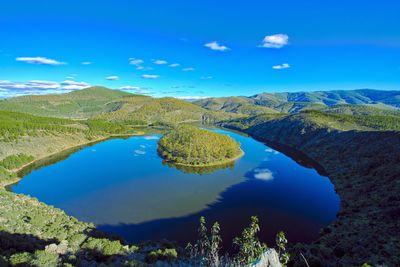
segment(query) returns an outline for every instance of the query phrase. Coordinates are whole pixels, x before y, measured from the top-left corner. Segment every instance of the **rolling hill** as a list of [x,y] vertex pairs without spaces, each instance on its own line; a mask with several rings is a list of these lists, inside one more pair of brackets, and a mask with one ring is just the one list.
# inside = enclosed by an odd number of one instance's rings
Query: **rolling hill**
[[52,95],[42,95],[24,96],[12,98],[0,101],[0,110],[26,113],[39,116],[75,119],[85,119],[92,118],[110,121],[117,121],[139,125],[144,125],[158,123],[164,124],[196,121],[211,122],[239,117],[232,113],[211,111],[190,103],[186,101],[169,97],[159,98],[154,98],[147,96],[131,94],[126,92],[96,86],[68,93]]
[[295,113],[306,110],[324,110],[336,106],[336,112],[350,112],[349,108],[345,111],[343,107],[340,110],[336,105],[366,105],[380,109],[395,110],[400,108],[400,91],[391,91],[364,89],[359,90],[327,91],[304,92],[284,93],[263,93],[247,97],[243,96],[239,97],[232,97],[210,98],[199,100],[193,103],[207,109],[215,111],[224,111],[244,114],[249,115],[254,115],[271,112],[276,112]]
[[97,114],[113,110],[117,108],[117,103],[113,103],[111,102],[132,94],[123,91],[113,90],[98,86],[81,90],[73,91],[69,93],[61,94],[41,95],[23,96],[2,100],[0,102],[0,110],[6,110],[18,112],[22,112],[40,116],[45,116],[67,118],[74,118],[79,119],[88,118]]

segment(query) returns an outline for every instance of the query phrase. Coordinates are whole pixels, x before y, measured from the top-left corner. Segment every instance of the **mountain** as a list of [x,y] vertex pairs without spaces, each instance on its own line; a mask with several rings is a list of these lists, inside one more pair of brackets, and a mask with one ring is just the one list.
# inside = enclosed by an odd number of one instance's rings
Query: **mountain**
[[68,118],[87,118],[100,113],[109,111],[117,108],[116,104],[110,103],[113,101],[131,95],[130,93],[121,91],[108,89],[104,87],[97,86],[62,94],[39,95],[23,96],[2,100],[0,102],[0,110],[6,110],[18,112],[22,112],[40,116],[46,116]]
[[241,96],[243,97],[231,97],[211,98],[203,99],[193,102],[197,105],[209,110],[218,111],[222,111],[235,113],[239,113],[251,116],[264,113],[273,113],[278,112],[274,109],[266,106],[256,105],[254,100],[250,98]]
[[121,121],[142,125],[154,123],[175,123],[195,121],[200,121],[211,122],[239,117],[232,113],[210,111],[186,101],[170,97],[158,98],[154,98],[147,96],[133,94],[117,90],[110,89],[103,87],[90,87],[90,88],[79,90],[64,94],[50,95],[21,96],[0,101],[0,110],[28,113],[34,115],[41,116],[76,119],[85,119],[92,118],[101,119],[109,121]]
[[[224,111],[244,114],[249,115],[255,115],[270,112],[277,112],[296,113],[305,110],[313,109],[314,110],[323,110],[336,105],[367,105],[382,109],[396,109],[400,108],[400,91],[392,91],[365,89],[360,90],[326,91],[282,93],[264,93],[258,94],[248,97],[243,96],[239,97],[232,97],[210,98],[199,100],[193,103],[207,109],[215,111]],[[340,109],[335,110],[340,111]]]

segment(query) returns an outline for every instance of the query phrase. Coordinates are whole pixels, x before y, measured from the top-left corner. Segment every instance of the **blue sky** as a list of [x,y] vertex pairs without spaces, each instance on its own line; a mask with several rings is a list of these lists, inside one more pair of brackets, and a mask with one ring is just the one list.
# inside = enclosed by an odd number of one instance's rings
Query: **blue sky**
[[318,0],[296,0],[198,1],[159,0],[69,1],[31,1],[13,0],[2,3],[0,14],[0,97],[55,92],[66,92],[92,85],[101,85],[157,96],[196,97],[238,95],[250,95],[262,92],[302,91],[370,88],[400,90],[400,1],[344,0],[328,1]]

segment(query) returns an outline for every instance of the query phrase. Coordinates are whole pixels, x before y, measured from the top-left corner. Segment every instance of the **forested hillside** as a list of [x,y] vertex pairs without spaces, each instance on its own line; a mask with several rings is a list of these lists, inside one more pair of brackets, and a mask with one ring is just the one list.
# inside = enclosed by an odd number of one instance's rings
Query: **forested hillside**
[[204,108],[215,111],[224,111],[245,114],[251,116],[269,112],[274,112],[295,113],[306,110],[325,110],[335,107],[336,113],[349,113],[351,109],[356,110],[359,105],[364,105],[364,112],[370,107],[369,112],[374,108],[390,112],[400,108],[400,91],[387,91],[363,89],[361,90],[333,91],[282,93],[263,93],[248,97],[243,96],[239,97],[232,97],[210,98],[195,101],[194,103]]
[[111,111],[117,108],[117,103],[111,103],[113,101],[132,94],[116,90],[112,90],[102,87],[92,87],[86,89],[74,91],[65,94],[43,95],[33,95],[23,96],[2,100],[0,100],[0,110],[5,110],[28,113],[35,115],[50,117],[75,118],[88,118],[99,113]]
[[212,123],[223,120],[234,118],[239,116],[233,113],[209,111],[191,103],[181,100],[169,97],[159,98],[155,98],[144,96],[129,96],[113,103],[119,108],[114,111],[100,114],[95,118],[111,121],[118,121],[128,123],[135,125],[140,125],[157,124],[166,125],[187,122],[195,122]]

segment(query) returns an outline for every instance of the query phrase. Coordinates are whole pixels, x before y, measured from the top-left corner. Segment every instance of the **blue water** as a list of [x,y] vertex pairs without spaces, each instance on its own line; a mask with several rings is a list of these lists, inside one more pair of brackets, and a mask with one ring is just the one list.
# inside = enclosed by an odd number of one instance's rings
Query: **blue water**
[[229,167],[201,174],[197,172],[183,171],[164,164],[156,151],[159,135],[152,135],[122,139],[113,139],[83,148],[61,161],[32,171],[19,182],[11,187],[12,191],[33,196],[46,203],[62,209],[67,213],[82,220],[95,223],[102,231],[118,234],[130,241],[171,239],[184,244],[195,239],[199,216],[205,216],[208,222],[218,221],[222,229],[222,235],[225,241],[224,246],[228,247],[232,238],[240,233],[249,222],[251,215],[259,216],[261,229],[260,238],[268,243],[273,242],[275,234],[281,230],[285,231],[290,242],[310,242],[318,237],[319,230],[334,219],[339,207],[339,199],[328,178],[318,174],[316,170],[302,166],[287,156],[249,137],[226,131],[217,131],[228,135],[240,142],[245,155]]

